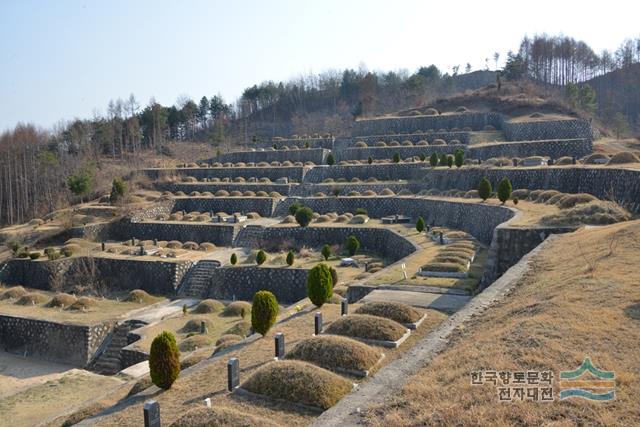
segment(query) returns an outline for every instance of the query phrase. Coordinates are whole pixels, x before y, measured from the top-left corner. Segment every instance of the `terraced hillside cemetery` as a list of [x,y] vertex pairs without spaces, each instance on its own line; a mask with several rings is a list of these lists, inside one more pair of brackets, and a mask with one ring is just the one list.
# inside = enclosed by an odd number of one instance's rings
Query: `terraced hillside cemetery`
[[[150,400],[159,405],[163,425],[349,425],[358,421],[374,425],[411,425],[418,420],[438,424],[475,404],[468,402],[445,408],[436,407],[457,400],[445,387],[452,380],[456,391],[468,388],[459,369],[451,379],[442,366],[452,362],[459,347],[468,369],[485,349],[499,360],[487,331],[509,327],[497,313],[481,332],[464,331],[469,320],[494,304],[510,320],[522,315],[522,309],[538,317],[549,303],[539,301],[547,292],[557,292],[561,282],[545,283],[543,276],[555,272],[547,251],[557,250],[583,236],[615,234],[602,255],[577,253],[594,294],[622,292],[611,277],[603,279],[601,291],[593,287],[602,267],[618,257],[618,243],[632,226],[640,208],[640,162],[635,152],[594,153],[599,137],[588,121],[573,116],[534,112],[515,116],[450,104],[447,111],[431,107],[400,114],[356,120],[350,136],[317,138],[281,137],[175,167],[139,169],[129,180],[144,179],[151,184],[131,195],[130,203],[113,203],[113,193],[0,231],[5,249],[0,267],[0,344],[3,348],[0,381],[12,387],[0,387],[0,413],[14,424],[141,426]],[[519,367],[546,368],[536,331],[529,339],[515,327],[499,332],[503,340],[513,339],[532,352],[529,358],[518,353]],[[611,367],[626,366],[619,375],[618,396],[638,394],[633,368],[612,355],[597,361]],[[519,421],[500,407],[500,418],[505,424],[542,422],[542,414],[527,408]],[[582,353],[574,349],[559,367],[573,368]],[[637,274],[637,266],[625,265],[626,278]],[[597,424],[615,419],[591,416],[585,418]],[[481,396],[478,401],[488,409],[497,403]],[[483,341],[482,348],[468,344],[472,338]],[[436,382],[429,386],[423,377],[431,373]],[[525,315],[522,330],[534,328]],[[562,407],[575,418],[580,409]],[[603,355],[582,342],[591,355]],[[515,303],[510,288],[523,298]],[[624,309],[635,319],[633,305]],[[630,305],[638,293],[628,292]]]

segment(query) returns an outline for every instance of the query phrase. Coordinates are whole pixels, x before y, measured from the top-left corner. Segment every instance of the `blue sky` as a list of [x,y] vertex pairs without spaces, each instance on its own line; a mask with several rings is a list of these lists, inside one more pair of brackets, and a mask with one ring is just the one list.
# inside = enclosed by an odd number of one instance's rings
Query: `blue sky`
[[605,48],[615,49],[624,38],[639,36],[637,22],[640,6],[627,1],[609,0],[604,9],[591,8],[588,3],[541,0],[527,3],[527,10],[511,2],[469,1],[446,2],[408,0],[384,1],[379,0],[267,1],[178,1],[0,0],[0,131],[13,127],[18,121],[31,122],[49,128],[62,119],[85,118],[104,112],[110,99],[125,98],[133,92],[141,104],[146,104],[153,95],[162,104],[172,104],[180,94],[196,99],[220,93],[230,102],[235,100],[247,86],[267,80],[281,80],[308,73],[348,67],[357,68],[363,63],[371,70],[415,69],[433,63],[445,71],[455,65],[470,62],[475,70],[484,67],[484,59],[497,51],[504,57],[509,49],[516,49],[523,35],[545,32],[552,34],[562,33],[584,40],[598,51]]

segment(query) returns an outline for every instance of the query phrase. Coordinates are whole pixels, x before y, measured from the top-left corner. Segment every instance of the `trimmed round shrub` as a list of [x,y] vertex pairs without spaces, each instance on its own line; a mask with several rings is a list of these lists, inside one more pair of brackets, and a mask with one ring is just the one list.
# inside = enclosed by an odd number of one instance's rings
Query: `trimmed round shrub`
[[193,311],[194,313],[203,314],[214,313],[221,312],[225,307],[223,303],[214,299],[205,299],[200,302]]
[[332,282],[332,286],[335,287],[338,283],[338,279],[339,281],[337,270],[333,267],[329,267],[329,269],[331,276]]
[[179,376],[180,372],[180,353],[176,343],[175,336],[170,332],[164,331],[155,337],[151,345],[149,356],[149,362],[150,374],[153,384],[164,390],[168,390]]
[[286,262],[288,266],[292,266],[295,260],[295,256],[292,250],[287,253],[286,260]]
[[499,182],[497,191],[498,199],[504,204],[511,197],[512,189],[512,185],[510,181],[506,176]]
[[264,336],[271,328],[275,323],[279,312],[279,308],[277,300],[273,293],[265,290],[262,290],[255,293],[254,295],[251,313],[251,323],[253,330]]
[[263,250],[259,250],[256,255],[256,261],[257,265],[262,265],[267,260],[267,256],[265,252]]
[[310,208],[306,207],[300,207],[295,213],[295,219],[298,224],[302,227],[304,227],[308,226],[311,221],[313,217],[313,212]]
[[385,301],[383,302],[369,302],[359,307],[355,312],[357,314],[366,314],[390,319],[400,323],[414,323],[418,321],[422,318],[422,314],[409,305],[396,302]]
[[343,316],[332,323],[327,327],[326,332],[328,334],[347,336],[355,338],[372,340],[395,341],[401,338],[406,332],[406,328],[397,322],[386,318],[365,314],[354,314],[347,316]]
[[320,307],[329,301],[332,295],[333,282],[329,268],[325,263],[320,263],[312,268],[309,272],[307,278],[307,294],[312,303],[316,306]]
[[49,307],[57,307],[64,308],[69,307],[76,302],[77,298],[75,296],[65,293],[59,293],[54,296],[48,304]]
[[222,313],[223,316],[233,317],[242,316],[243,311],[247,316],[251,311],[251,303],[244,301],[235,301],[228,304],[225,308]]
[[484,201],[486,201],[490,196],[491,198],[492,191],[492,187],[490,181],[486,178],[488,177],[483,177],[480,182],[478,186],[478,196]]
[[325,410],[333,406],[351,391],[353,387],[352,383],[339,375],[306,362],[290,360],[272,362],[259,368],[246,382],[242,384],[242,388],[254,393],[272,398],[319,408]]
[[416,229],[419,233],[423,232],[425,228],[425,224],[424,220],[421,216],[417,218],[416,225]]
[[205,347],[213,345],[213,338],[207,335],[197,334],[198,335],[193,335],[182,340],[179,345],[179,350],[182,352],[188,352],[196,350]]
[[360,247],[360,242],[355,236],[351,235],[347,237],[345,244],[347,250],[350,256],[351,256],[355,255],[358,251]]
[[369,371],[380,359],[381,353],[375,349],[361,342],[346,337],[338,336],[321,335],[319,336],[305,339],[301,341],[291,350],[286,355],[287,359],[293,359],[308,362],[326,369],[340,372],[342,370],[350,370]]

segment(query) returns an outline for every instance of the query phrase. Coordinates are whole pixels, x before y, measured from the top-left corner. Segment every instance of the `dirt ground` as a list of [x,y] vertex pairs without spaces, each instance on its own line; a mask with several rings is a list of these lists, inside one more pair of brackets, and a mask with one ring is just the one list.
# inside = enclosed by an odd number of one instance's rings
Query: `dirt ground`
[[0,399],[4,399],[25,389],[60,377],[73,368],[67,365],[30,358],[26,358],[6,352],[0,352]]

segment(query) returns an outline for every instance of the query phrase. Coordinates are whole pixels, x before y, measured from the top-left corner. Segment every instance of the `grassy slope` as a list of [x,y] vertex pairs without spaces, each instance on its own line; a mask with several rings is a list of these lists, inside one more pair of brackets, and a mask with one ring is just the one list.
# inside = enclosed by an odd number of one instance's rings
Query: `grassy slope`
[[[501,303],[489,309],[457,333],[450,347],[429,365],[414,376],[396,399],[368,412],[366,416],[369,425],[495,425],[538,425],[551,423],[555,425],[635,425],[640,417],[640,386],[637,381],[640,376],[640,353],[636,350],[640,337],[640,291],[636,280],[640,271],[637,261],[640,250],[640,222],[636,221],[606,227],[583,230],[561,237],[534,260],[535,273],[523,278],[520,285]],[[545,404],[530,402],[504,404],[499,402],[493,385],[471,386],[469,372],[477,370],[553,370],[557,376],[559,371],[576,369],[587,354],[598,368],[616,371],[616,401],[604,404],[574,400]]]

